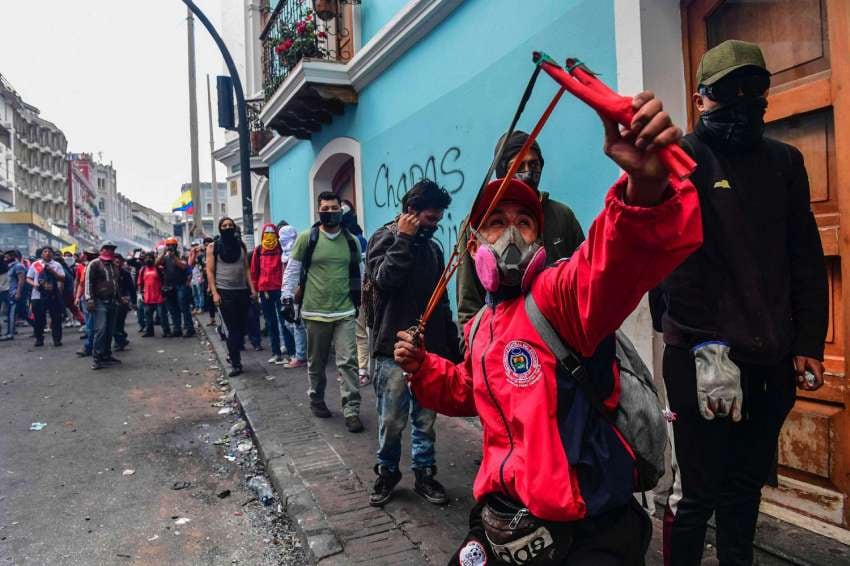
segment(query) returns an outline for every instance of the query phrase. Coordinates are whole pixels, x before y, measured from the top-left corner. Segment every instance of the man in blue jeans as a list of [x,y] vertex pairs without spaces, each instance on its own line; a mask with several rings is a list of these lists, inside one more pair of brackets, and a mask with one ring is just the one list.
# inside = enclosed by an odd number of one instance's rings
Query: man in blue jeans
[[190,310],[191,296],[191,291],[188,285],[188,263],[182,259],[178,248],[179,244],[176,238],[171,237],[165,240],[166,248],[157,260],[156,266],[163,268],[164,283],[163,288],[167,309],[171,318],[172,337],[184,336],[182,331],[185,326],[185,337],[195,336],[195,332]]
[[3,261],[6,263],[8,269],[7,273],[8,277],[8,293],[6,297],[6,332],[0,339],[2,341],[14,339],[16,321],[19,311],[18,306],[22,301],[26,275],[26,269],[21,263],[15,251],[7,251],[4,255]]
[[122,363],[112,355],[112,346],[118,302],[120,294],[118,269],[115,264],[115,244],[107,240],[101,246],[100,255],[89,263],[86,269],[84,283],[84,297],[89,314],[93,318],[94,338],[92,353],[93,361],[91,366],[93,370],[98,370],[109,365]]
[[[403,371],[392,358],[397,333],[414,325],[425,308],[445,265],[442,251],[432,238],[445,210],[452,203],[449,193],[430,180],[423,180],[413,186],[402,200],[402,214],[376,231],[369,241],[366,256],[366,280],[363,307],[366,311],[367,325],[372,331],[373,382],[376,392],[379,423],[379,447],[375,469],[377,476],[370,499],[370,506],[383,506],[391,499],[394,488],[400,480],[401,436],[409,418],[411,424],[411,458],[415,479],[414,490],[432,504],[445,504],[448,498],[442,485],[436,480],[434,412],[421,407],[409,391]],[[429,351],[438,351],[446,358],[455,361],[461,360],[457,327],[453,321],[448,300],[445,295],[424,332]]]

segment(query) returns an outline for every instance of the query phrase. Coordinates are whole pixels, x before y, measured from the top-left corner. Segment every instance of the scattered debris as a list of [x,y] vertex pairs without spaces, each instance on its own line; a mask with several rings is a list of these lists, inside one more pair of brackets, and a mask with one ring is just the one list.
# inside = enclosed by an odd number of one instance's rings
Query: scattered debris
[[216,494],[219,499],[223,499],[231,495],[231,490],[227,489]]
[[130,476],[135,474],[135,470],[133,469],[125,469],[122,473],[123,476]]
[[46,427],[48,423],[39,422],[36,422],[32,423],[29,430],[32,431],[40,431]]
[[224,435],[218,439],[213,442],[213,445],[228,445],[229,443],[229,439],[228,435]]
[[250,440],[245,440],[240,442],[237,446],[237,450],[240,452],[246,452],[250,451],[253,447],[253,442]]
[[190,519],[186,517],[179,517],[174,521],[175,525],[182,525],[186,524],[190,522]]
[[266,506],[270,505],[274,499],[274,494],[272,489],[267,480],[262,476],[255,476],[248,482],[247,486],[256,493],[259,500]]
[[185,388],[189,389],[193,387],[192,386],[191,384],[185,384]]
[[161,354],[165,353],[165,350],[157,350],[158,355],[159,354]]
[[218,411],[218,414],[223,415],[229,414],[233,411],[232,410],[230,407],[226,407],[221,409]]
[[270,382],[275,380],[275,376],[270,375],[266,375],[264,378],[265,380]]
[[231,462],[233,462],[236,460],[236,456],[234,455],[228,454],[224,456],[225,459]]
[[171,487],[172,490],[180,490],[188,488],[192,485],[190,481],[182,480],[178,480],[173,483]]
[[147,539],[148,542],[152,542],[157,540],[159,539],[159,535],[155,535]]
[[246,423],[244,420],[240,420],[231,426],[229,430],[229,435],[234,436],[239,433],[246,429]]

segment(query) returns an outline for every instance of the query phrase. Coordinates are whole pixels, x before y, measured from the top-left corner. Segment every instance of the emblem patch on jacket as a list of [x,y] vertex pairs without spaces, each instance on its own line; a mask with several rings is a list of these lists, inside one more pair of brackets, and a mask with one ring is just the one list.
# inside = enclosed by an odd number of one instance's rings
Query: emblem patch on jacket
[[534,348],[524,341],[512,341],[505,346],[503,363],[507,379],[513,386],[524,388],[532,385],[540,379],[542,373],[538,357]]
[[475,540],[471,540],[463,547],[459,553],[459,561],[462,566],[486,566],[487,562],[487,557],[486,552],[482,544]]
[[731,185],[727,179],[721,179],[723,180],[716,181],[713,186],[716,189],[731,189]]

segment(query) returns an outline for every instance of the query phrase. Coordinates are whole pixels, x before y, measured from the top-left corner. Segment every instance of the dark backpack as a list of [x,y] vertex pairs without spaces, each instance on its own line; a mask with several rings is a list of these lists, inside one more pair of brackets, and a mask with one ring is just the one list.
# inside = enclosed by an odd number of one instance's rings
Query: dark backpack
[[[361,281],[360,266],[361,258],[356,239],[344,228],[340,228],[348,244],[350,256],[348,271],[349,275],[349,295],[355,309],[359,309],[361,304]],[[312,261],[312,257],[319,238],[319,221],[311,227],[306,251],[302,260],[298,287],[295,292],[296,302],[303,305],[303,296],[306,285],[307,275]]]

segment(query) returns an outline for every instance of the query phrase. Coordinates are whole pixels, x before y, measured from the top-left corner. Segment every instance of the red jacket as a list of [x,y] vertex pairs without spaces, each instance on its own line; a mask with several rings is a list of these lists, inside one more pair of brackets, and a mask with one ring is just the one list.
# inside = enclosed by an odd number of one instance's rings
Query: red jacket
[[[419,370],[410,378],[414,392],[421,405],[451,416],[479,416],[483,427],[483,460],[474,483],[474,495],[479,502],[489,493],[502,493],[523,503],[533,515],[546,520],[569,521],[597,515],[629,500],[634,470],[632,453],[614,428],[594,412],[573,381],[556,372],[556,359],[529,322],[522,297],[504,301],[484,312],[472,348],[467,345],[465,361],[456,365],[434,354],[428,354]],[[589,236],[572,257],[539,273],[530,289],[539,308],[564,341],[583,357],[591,357],[602,340],[615,331],[644,295],[702,244],[702,228],[697,192],[689,181],[676,188],[668,199],[651,209],[624,205],[622,198],[626,180],[621,178],[608,193],[605,208],[590,229]],[[616,370],[605,405],[612,406],[618,402],[618,376]],[[470,323],[464,328],[468,343]]]
[[[283,266],[282,261],[282,250],[279,244],[275,246],[272,250],[265,250],[261,243],[254,248],[251,259],[250,266],[250,273],[252,281],[257,292],[272,291],[280,291],[282,287]],[[274,229],[274,224],[266,224],[263,229],[263,233],[268,226]],[[275,229],[275,236],[278,234]]]
[[137,280],[137,288],[142,291],[143,303],[148,304],[160,304],[164,303],[164,297],[162,291],[162,277],[161,270],[155,267],[145,266],[140,270]]

